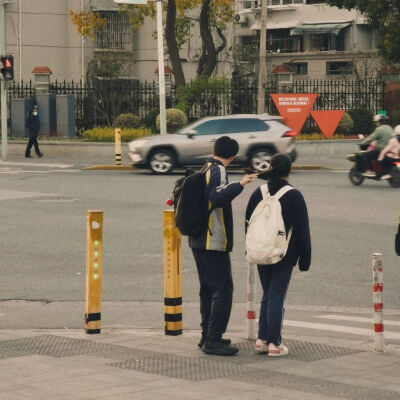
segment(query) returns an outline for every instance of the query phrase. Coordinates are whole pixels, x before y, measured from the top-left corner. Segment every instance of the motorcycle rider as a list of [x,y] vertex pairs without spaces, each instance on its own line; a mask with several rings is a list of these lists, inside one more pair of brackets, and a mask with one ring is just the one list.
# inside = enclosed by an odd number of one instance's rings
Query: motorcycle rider
[[393,129],[388,123],[388,118],[384,115],[378,114],[373,117],[373,121],[375,122],[376,128],[370,135],[361,142],[361,145],[367,145],[374,141],[376,142],[377,148],[366,152],[361,156],[362,165],[360,165],[361,171],[364,171],[363,176],[369,177],[373,177],[376,175],[375,172],[367,169],[370,168],[372,161],[376,160],[381,152],[387,145],[393,133]]
[[394,128],[394,132],[387,145],[380,153],[378,160],[382,170],[382,174],[381,179],[391,179],[391,174],[390,174],[394,159],[395,160],[400,160],[400,125],[398,125]]

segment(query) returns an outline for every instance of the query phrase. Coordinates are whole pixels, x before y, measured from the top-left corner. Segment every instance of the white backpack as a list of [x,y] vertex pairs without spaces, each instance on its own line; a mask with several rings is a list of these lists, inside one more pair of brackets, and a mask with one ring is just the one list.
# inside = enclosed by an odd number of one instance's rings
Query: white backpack
[[267,184],[261,186],[261,190],[263,199],[256,207],[250,219],[247,231],[246,238],[247,262],[254,264],[266,265],[275,264],[283,259],[286,254],[292,233],[291,227],[287,236],[281,210],[279,199],[293,187],[287,185],[282,188],[272,197],[269,193]]

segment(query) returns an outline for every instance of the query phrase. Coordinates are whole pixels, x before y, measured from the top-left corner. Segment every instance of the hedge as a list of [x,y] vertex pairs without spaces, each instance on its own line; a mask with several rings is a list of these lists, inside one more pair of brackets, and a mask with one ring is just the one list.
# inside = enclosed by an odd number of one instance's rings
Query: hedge
[[[86,141],[93,142],[113,142],[115,139],[115,129],[107,127],[105,128],[96,127],[92,129],[84,131],[82,134],[82,138]],[[121,142],[127,142],[142,137],[151,135],[152,133],[150,129],[141,128],[137,129],[121,129]]]

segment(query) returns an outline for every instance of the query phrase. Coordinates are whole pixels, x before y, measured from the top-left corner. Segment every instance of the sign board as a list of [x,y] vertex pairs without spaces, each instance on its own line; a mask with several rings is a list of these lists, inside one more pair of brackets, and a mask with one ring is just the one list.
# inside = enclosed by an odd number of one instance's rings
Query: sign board
[[318,95],[319,94],[284,94],[271,94],[271,97],[275,104],[280,114],[283,118],[286,125],[287,125],[299,135],[308,115],[309,114]]
[[312,110],[311,114],[321,131],[324,136],[328,138],[332,137],[338,126],[343,117],[345,110]]
[[126,4],[137,5],[147,5],[147,0],[114,0],[114,3]]

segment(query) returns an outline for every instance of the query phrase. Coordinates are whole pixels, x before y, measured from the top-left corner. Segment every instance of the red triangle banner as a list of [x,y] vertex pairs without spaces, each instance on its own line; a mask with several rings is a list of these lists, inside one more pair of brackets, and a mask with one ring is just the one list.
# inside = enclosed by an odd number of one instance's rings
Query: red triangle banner
[[324,136],[328,138],[332,137],[338,126],[343,117],[345,110],[318,110],[320,111],[312,110],[311,114]]
[[287,125],[299,135],[308,115],[309,114],[318,95],[319,94],[285,94],[271,94],[271,97],[278,110],[280,114],[283,118],[286,125]]

